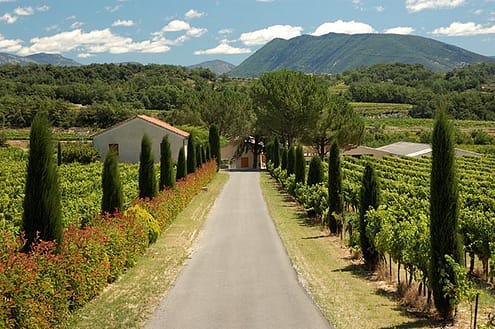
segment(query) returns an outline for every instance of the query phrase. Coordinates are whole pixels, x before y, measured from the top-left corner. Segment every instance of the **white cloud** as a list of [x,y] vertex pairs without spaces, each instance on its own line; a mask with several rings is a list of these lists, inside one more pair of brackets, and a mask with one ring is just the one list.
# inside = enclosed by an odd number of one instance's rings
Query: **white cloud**
[[443,9],[454,8],[463,5],[467,0],[406,0],[406,7],[409,12],[416,12],[428,9]]
[[5,39],[0,33],[0,52],[6,52],[13,53],[17,52],[22,49],[22,43],[23,41],[19,39]]
[[415,30],[414,28],[410,27],[396,27],[394,28],[390,28],[385,30],[384,33],[393,34],[398,34],[405,35],[412,34]]
[[49,10],[50,8],[49,6],[45,5],[41,6],[36,8],[36,9],[41,12],[45,12]]
[[190,19],[199,18],[203,16],[204,14],[203,12],[199,12],[193,9],[192,9],[185,13],[185,17],[186,19]]
[[469,36],[487,34],[495,34],[495,25],[489,26],[483,26],[479,24],[472,22],[463,23],[459,22],[453,22],[447,27],[441,27],[436,29],[431,33],[436,35],[459,36]]
[[8,24],[12,24],[16,22],[18,18],[17,16],[14,16],[8,13],[3,14],[5,15],[0,16],[0,21],[4,21]]
[[190,29],[192,27],[187,22],[180,20],[174,20],[170,22],[164,27],[162,29],[163,32],[173,32],[186,31]]
[[77,18],[75,15],[71,15],[73,16],[69,16],[65,19],[68,20],[73,20]]
[[248,46],[261,45],[266,43],[276,38],[289,39],[295,37],[300,36],[303,28],[299,26],[283,25],[276,25],[252,32],[242,33],[240,39],[244,44]]
[[319,36],[331,33],[360,34],[363,33],[374,33],[376,32],[373,27],[365,23],[353,21],[345,21],[340,20],[333,22],[327,22],[320,25],[311,35]]
[[94,54],[86,53],[81,53],[76,56],[79,58],[87,58],[95,56]]
[[225,55],[242,54],[247,54],[252,52],[251,49],[247,48],[240,48],[234,47],[228,44],[227,41],[222,41],[217,47],[205,50],[199,50],[194,52],[194,55],[217,55],[221,54]]
[[44,29],[49,32],[50,31],[51,31],[55,30],[59,28],[59,25],[55,24],[50,26],[49,26]]
[[274,0],[256,0],[256,2],[260,2],[265,3],[274,2]]
[[115,5],[117,6],[108,6],[104,7],[105,10],[111,13],[118,11],[121,7],[120,5]]
[[80,54],[90,54],[107,52],[113,54],[118,54],[132,52],[141,52],[150,53],[165,52],[170,50],[169,41],[161,37],[139,42],[135,42],[132,38],[124,37],[113,34],[109,29],[99,30],[94,30],[89,32],[85,32],[79,29],[63,32],[51,36],[31,39],[31,46],[23,48],[16,52],[22,55],[25,55],[42,52],[51,53],[62,53],[75,50],[80,51]]
[[228,28],[224,29],[222,29],[217,32],[222,35],[231,34],[234,32],[234,29]]
[[31,7],[18,7],[14,9],[14,13],[19,16],[29,16],[34,14],[34,9]]
[[6,2],[4,3],[9,2],[14,2],[17,0],[0,0],[0,3],[3,3]]
[[196,38],[201,36],[207,32],[207,29],[203,28],[199,28],[191,27],[186,33],[186,35],[191,37]]
[[376,6],[375,9],[377,12],[383,12],[385,9],[385,7],[381,6]]
[[117,27],[119,26],[128,27],[135,25],[136,24],[132,21],[134,20],[120,20],[120,19],[118,20],[113,22],[112,25],[112,26]]
[[76,29],[81,27],[85,24],[83,23],[78,21],[73,23],[72,23],[70,27],[73,29]]

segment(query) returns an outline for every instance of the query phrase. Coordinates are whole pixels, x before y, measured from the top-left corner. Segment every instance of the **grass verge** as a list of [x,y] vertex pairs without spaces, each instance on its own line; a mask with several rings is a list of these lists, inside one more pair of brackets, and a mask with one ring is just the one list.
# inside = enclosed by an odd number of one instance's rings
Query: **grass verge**
[[103,293],[73,315],[61,328],[142,328],[174,281],[190,251],[192,245],[203,225],[214,202],[228,178],[227,174],[219,173],[208,186],[208,191],[196,195],[189,205],[163,233],[160,237],[137,262],[136,266],[132,268],[117,281],[108,287]]
[[275,182],[268,174],[262,174],[260,180],[264,196],[270,213],[295,269],[327,319],[337,328],[414,328],[429,327],[429,320],[419,319],[408,315],[403,308],[399,307],[394,293],[390,292],[386,286],[381,286],[378,281],[369,280],[369,274],[358,265],[352,262],[346,249],[342,248],[340,240],[335,237],[329,237],[327,233],[323,231],[319,225],[313,225],[308,221],[305,213],[284,193],[279,191]]

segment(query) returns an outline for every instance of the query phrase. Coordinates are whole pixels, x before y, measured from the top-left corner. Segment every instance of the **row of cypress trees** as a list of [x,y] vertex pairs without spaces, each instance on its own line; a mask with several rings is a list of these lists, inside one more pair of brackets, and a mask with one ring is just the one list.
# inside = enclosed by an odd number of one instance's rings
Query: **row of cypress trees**
[[[455,266],[462,263],[462,246],[458,231],[458,179],[456,174],[454,140],[452,125],[448,120],[444,110],[439,110],[436,117],[432,137],[432,164],[430,180],[430,261],[428,275],[429,285],[433,292],[434,304],[440,316],[447,320],[453,320],[459,297],[460,273],[456,273]],[[375,171],[371,165],[367,164],[364,171],[360,196],[360,241],[364,259],[370,269],[375,269],[379,261],[380,256],[373,243],[366,233],[367,220],[366,215],[367,209],[378,209],[380,197],[378,180]]]
[[[58,247],[62,241],[63,230],[59,184],[57,165],[53,152],[51,125],[45,112],[40,111],[35,116],[32,122],[30,134],[30,149],[26,174],[25,195],[23,202],[23,214],[22,229],[25,233],[26,243],[23,250],[29,253],[34,243],[40,240],[56,242]],[[187,167],[184,147],[180,149],[178,159],[176,177],[173,177],[173,162],[171,156],[170,144],[166,135],[163,139],[160,146],[160,175],[159,184],[157,184],[154,168],[154,161],[149,137],[145,134],[142,139],[141,146],[139,174],[139,198],[152,198],[157,195],[158,189],[173,188],[175,184],[175,179],[181,179],[186,177],[188,172],[194,172],[196,168],[212,158],[217,160],[217,171],[220,166],[220,138],[217,127],[212,125],[209,132],[210,145],[205,148],[195,146],[193,133],[189,135],[188,145],[191,149]],[[102,212],[111,214],[122,209],[123,203],[123,195],[118,166],[118,156],[115,151],[110,150],[107,155],[103,164],[102,179],[102,185],[103,193],[101,205]],[[195,156],[197,149],[199,156]]]
[[[459,276],[448,257],[458,264],[462,263],[462,254],[458,231],[458,184],[455,167],[455,156],[452,126],[448,121],[444,110],[439,110],[436,118],[432,138],[432,161],[430,191],[430,263],[428,276],[430,287],[433,292],[435,307],[442,318],[452,320],[458,299],[455,291],[459,284],[458,280]],[[380,202],[380,191],[378,177],[372,165],[369,163],[365,165],[360,193],[359,221],[360,245],[366,265],[371,270],[376,269],[381,257],[367,233],[367,211],[371,209],[377,209]],[[328,212],[327,225],[332,234],[338,233],[341,228],[337,217],[343,213],[342,175],[338,144],[331,145],[328,170]],[[279,165],[289,175],[295,173],[297,182],[304,182],[304,174],[305,162],[301,147],[280,150],[278,139],[276,137],[268,149],[269,159],[276,169]],[[307,182],[309,186],[320,183],[323,178],[320,156],[314,156],[310,163]]]

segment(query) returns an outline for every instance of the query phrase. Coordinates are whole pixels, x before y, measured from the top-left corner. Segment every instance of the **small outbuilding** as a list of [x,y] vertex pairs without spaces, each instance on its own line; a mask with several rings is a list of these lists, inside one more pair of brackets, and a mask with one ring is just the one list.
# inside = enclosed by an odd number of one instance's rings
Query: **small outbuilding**
[[141,147],[142,135],[147,134],[152,143],[152,149],[155,162],[158,162],[160,158],[160,144],[164,136],[167,135],[171,147],[172,159],[176,162],[181,146],[187,151],[187,141],[190,134],[158,119],[144,115],[138,115],[113,126],[93,136],[93,144],[95,148],[99,150],[103,159],[111,148],[118,153],[119,161],[133,163],[139,162]]

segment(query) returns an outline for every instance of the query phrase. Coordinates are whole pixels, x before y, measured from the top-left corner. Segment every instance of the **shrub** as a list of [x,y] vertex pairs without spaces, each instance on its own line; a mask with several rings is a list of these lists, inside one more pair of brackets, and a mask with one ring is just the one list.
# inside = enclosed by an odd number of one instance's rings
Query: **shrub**
[[88,164],[97,161],[100,157],[100,153],[94,148],[92,144],[82,143],[60,143],[60,162],[65,164],[77,162],[83,164]]
[[129,217],[134,218],[147,223],[148,229],[148,243],[151,244],[155,243],[160,233],[160,226],[157,220],[147,211],[138,205],[134,205],[126,210],[124,213],[124,217]]

